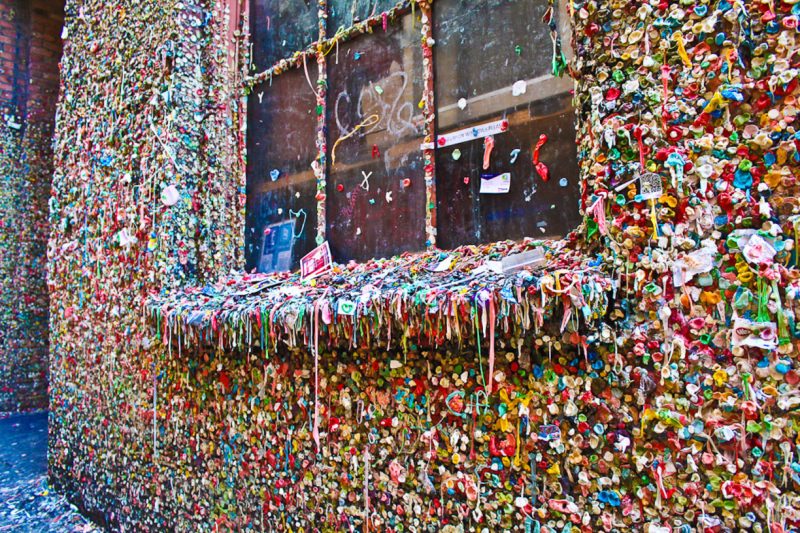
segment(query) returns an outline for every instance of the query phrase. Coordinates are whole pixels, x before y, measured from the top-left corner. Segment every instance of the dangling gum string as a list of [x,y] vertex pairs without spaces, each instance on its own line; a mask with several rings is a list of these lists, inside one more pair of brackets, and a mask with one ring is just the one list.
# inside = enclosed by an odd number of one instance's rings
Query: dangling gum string
[[656,504],[657,508],[662,509],[662,498],[667,498],[666,491],[663,484],[663,465],[659,464],[655,470],[656,483],[658,487]]
[[666,133],[667,127],[667,113],[666,109],[669,92],[669,77],[672,69],[667,65],[665,56],[665,64],[661,67],[662,77],[662,128]]
[[548,136],[545,134],[541,134],[533,151],[533,157],[532,161],[537,173],[545,182],[549,181],[549,169],[544,163],[540,161],[540,150],[548,142]]
[[771,532],[773,531],[772,524],[772,515],[774,504],[772,501],[771,496],[768,496],[765,502],[765,505],[767,509],[767,527],[768,525],[767,531]]
[[643,133],[642,127],[638,126],[634,128],[633,134],[637,141],[638,148],[639,152],[639,158],[640,166],[643,173],[646,166],[645,161],[644,148],[643,137],[644,131]]
[[355,127],[355,128],[345,135],[339,138],[334,144],[331,150],[331,158],[332,166],[334,166],[336,161],[336,149],[340,143],[348,139],[357,133],[360,129],[378,124],[381,120],[379,115],[373,114],[368,117]]
[[[686,348],[684,344],[678,337],[672,339],[672,341],[669,345],[669,349],[667,354],[664,354],[667,356],[663,366],[663,368],[667,368],[671,364],[672,356],[674,355],[676,342],[681,353],[680,360],[684,360],[686,355]],[[662,386],[664,383],[664,376],[662,372],[660,383]]]
[[680,32],[673,33],[673,37],[677,43],[678,49],[678,53],[682,60],[685,66],[690,69],[693,67],[692,63],[687,53],[683,36]]
[[490,324],[489,326],[490,330],[489,363],[489,379],[488,394],[491,396],[493,384],[493,377],[495,358],[495,320],[496,316],[495,308],[494,295],[492,295],[489,304]]
[[617,334],[615,330],[612,330],[613,334],[614,350],[615,362],[613,367],[616,372],[621,372],[624,367],[624,359],[620,356],[618,348],[617,338]]
[[728,70],[727,75],[729,84],[731,82],[732,70],[732,61],[731,57],[734,50],[733,48],[725,49],[724,56],[727,64]]
[[371,456],[369,452],[369,443],[365,444],[364,457],[364,502],[365,506],[364,525],[364,529],[365,533],[369,533],[369,490],[368,492],[370,469],[370,462]]
[[[551,61],[552,75],[557,77],[561,77],[567,67],[567,62],[563,51],[561,39],[559,34],[554,12],[554,0],[549,0],[549,6],[544,15],[542,21],[547,24],[550,31],[550,36],[553,46],[553,52]],[[569,11],[571,16],[572,9]],[[570,9],[572,7],[570,1]]]
[[489,135],[484,140],[483,168],[484,170],[488,169],[490,165],[491,155],[494,149],[495,145],[495,141],[494,136]]
[[762,322],[766,322],[770,320],[768,308],[770,296],[770,286],[759,277],[757,284],[757,288],[759,296],[757,318],[758,321]]
[[249,314],[247,317],[247,343],[249,347],[252,347],[252,320]]
[[476,455],[474,449],[474,444],[475,432],[477,417],[477,408],[478,410],[477,402],[476,398],[472,411],[472,429],[470,437],[470,452],[469,456],[471,461],[475,461]]
[[478,352],[481,377],[484,388],[486,388],[486,382],[483,369],[482,360],[481,344],[480,333],[480,329],[478,319],[479,308],[473,306],[473,323],[475,331],[476,337],[476,343]]
[[658,237],[658,223],[656,210],[655,199],[651,198],[649,202],[651,207],[650,212],[650,216],[653,229],[652,239],[657,241]]
[[313,83],[312,83],[308,72],[306,54],[303,54],[303,63],[304,71],[307,82],[313,93],[318,100],[319,97],[319,93],[314,87]]
[[481,495],[482,497],[481,488],[481,477],[478,471],[479,467],[477,465],[473,471],[476,479],[476,495],[477,493],[475,510],[482,513],[481,508]]
[[733,0],[733,4],[741,10],[738,16],[739,26],[739,30],[737,37],[738,37],[739,45],[740,47],[744,40],[750,36],[749,23],[747,28],[745,28],[745,22],[749,22],[749,15],[746,8],[745,4],[740,0]]
[[790,464],[793,458],[793,453],[791,449],[791,443],[788,447],[788,452],[781,446],[780,448],[783,453],[784,464],[782,482],[782,487],[786,488],[787,480],[787,473],[790,468]]
[[158,454],[157,447],[157,372],[158,368],[157,365],[157,361],[154,355],[153,366],[153,454],[156,458]]
[[[559,76],[559,68],[558,45],[558,39],[557,33],[551,30],[550,33],[549,31],[552,44],[552,54],[551,63],[552,75]],[[548,8],[548,12],[552,17],[552,5]]]
[[317,453],[321,452],[320,451],[319,422],[319,372],[319,354],[318,350],[319,330],[319,300],[315,300],[313,314],[313,332],[314,372],[315,387],[314,392],[314,414],[312,434],[314,440],[317,448]]
[[342,37],[346,34],[346,30],[344,26],[340,26],[335,34],[331,39],[332,42],[326,51],[322,54],[326,56],[333,50],[334,46],[337,50],[337,65],[338,63],[338,52],[339,42]]
[[598,198],[588,210],[588,212],[592,213],[597,224],[600,234],[604,236],[608,234],[607,221],[605,213],[605,206],[604,204],[605,194],[598,194]]
[[387,320],[388,331],[387,336],[387,345],[386,349],[388,352],[391,348],[392,332],[392,326],[393,320],[391,316],[389,316]]
[[258,315],[258,323],[260,330],[260,335],[261,345],[264,350],[265,358],[268,359],[269,357],[269,348],[267,342],[268,337],[264,326],[264,322],[265,308],[260,308]]
[[[269,344],[269,340],[272,336],[272,326],[275,315],[279,308],[288,300],[283,300],[285,301],[280,302],[270,311],[267,326],[268,326],[267,339],[267,345]],[[273,388],[273,394],[274,392],[274,386]]]

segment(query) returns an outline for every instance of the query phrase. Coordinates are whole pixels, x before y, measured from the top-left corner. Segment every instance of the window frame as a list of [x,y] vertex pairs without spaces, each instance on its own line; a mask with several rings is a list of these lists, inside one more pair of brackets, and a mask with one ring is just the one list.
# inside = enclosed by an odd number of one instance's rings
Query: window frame
[[[259,73],[246,77],[244,83],[247,96],[260,84],[270,84],[274,78],[294,69],[305,69],[306,76],[310,76],[308,61],[313,60],[317,66],[317,78],[309,77],[310,84],[315,81],[318,119],[315,142],[317,150],[317,156],[312,166],[316,179],[316,192],[317,222],[315,242],[321,246],[327,239],[328,230],[327,213],[327,183],[329,176],[328,162],[331,147],[327,140],[329,104],[327,96],[328,84],[328,54],[339,45],[361,38],[409,16],[416,17],[419,11],[420,44],[423,61],[422,99],[420,103],[424,120],[423,129],[423,142],[420,147],[423,161],[425,190],[425,249],[436,249],[438,240],[436,152],[437,130],[437,114],[435,93],[434,14],[431,0],[401,0],[390,10],[372,15],[343,31],[338,31],[329,38],[327,25],[330,15],[329,0],[316,0],[318,15],[318,39]],[[542,0],[547,2],[552,16],[563,26],[550,34],[569,60],[574,55],[569,42],[563,43],[560,37],[569,25],[568,4],[565,0]],[[562,96],[567,93],[565,84],[552,73],[542,79],[547,96]],[[247,19],[250,9],[245,11],[245,25],[251,33],[257,30]],[[247,64],[248,70],[252,69],[252,50]],[[533,80],[525,80],[529,85]]]

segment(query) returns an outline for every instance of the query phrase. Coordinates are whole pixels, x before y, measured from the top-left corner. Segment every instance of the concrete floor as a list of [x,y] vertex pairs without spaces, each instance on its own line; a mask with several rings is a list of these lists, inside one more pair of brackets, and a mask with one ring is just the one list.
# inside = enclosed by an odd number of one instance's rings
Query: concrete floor
[[52,492],[47,483],[47,413],[33,413],[0,418],[0,532],[87,532],[100,531],[95,525],[81,515],[76,508],[67,502],[65,498]]

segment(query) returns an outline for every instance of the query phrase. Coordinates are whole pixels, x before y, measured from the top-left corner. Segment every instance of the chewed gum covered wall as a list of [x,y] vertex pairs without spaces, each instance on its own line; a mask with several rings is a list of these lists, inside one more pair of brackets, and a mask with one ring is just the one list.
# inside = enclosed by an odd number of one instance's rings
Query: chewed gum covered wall
[[[392,317],[374,314],[338,328],[350,342],[315,341],[314,353],[294,335],[268,356],[243,326],[231,326],[237,344],[216,335],[190,345],[174,329],[146,324],[143,298],[165,286],[205,283],[239,265],[242,242],[242,145],[237,54],[231,54],[223,7],[200,0],[177,2],[68,2],[51,215],[50,265],[52,372],[50,469],[54,483],[115,528],[159,530],[390,530],[651,531],[791,530],[800,526],[796,296],[800,287],[796,270],[798,143],[796,136],[799,4],[783,1],[571,1],[567,7],[573,23],[575,98],[584,221],[558,250],[575,274],[594,268],[610,281],[596,301],[547,275],[507,293],[489,285],[462,306],[469,320],[454,327],[477,335],[451,336],[452,314],[410,308]],[[385,326],[399,321],[415,333],[387,347]],[[582,297],[591,302],[584,327],[572,327],[569,312]],[[168,206],[160,196],[175,189],[180,199]],[[484,373],[488,352],[495,366]]]

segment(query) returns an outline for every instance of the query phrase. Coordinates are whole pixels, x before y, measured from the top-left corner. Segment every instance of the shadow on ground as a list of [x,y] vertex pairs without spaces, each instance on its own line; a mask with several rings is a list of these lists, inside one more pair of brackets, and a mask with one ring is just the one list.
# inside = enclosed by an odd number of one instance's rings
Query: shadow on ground
[[0,532],[92,532],[101,530],[84,516],[62,496],[52,492],[47,483],[47,413],[33,413],[0,418]]

